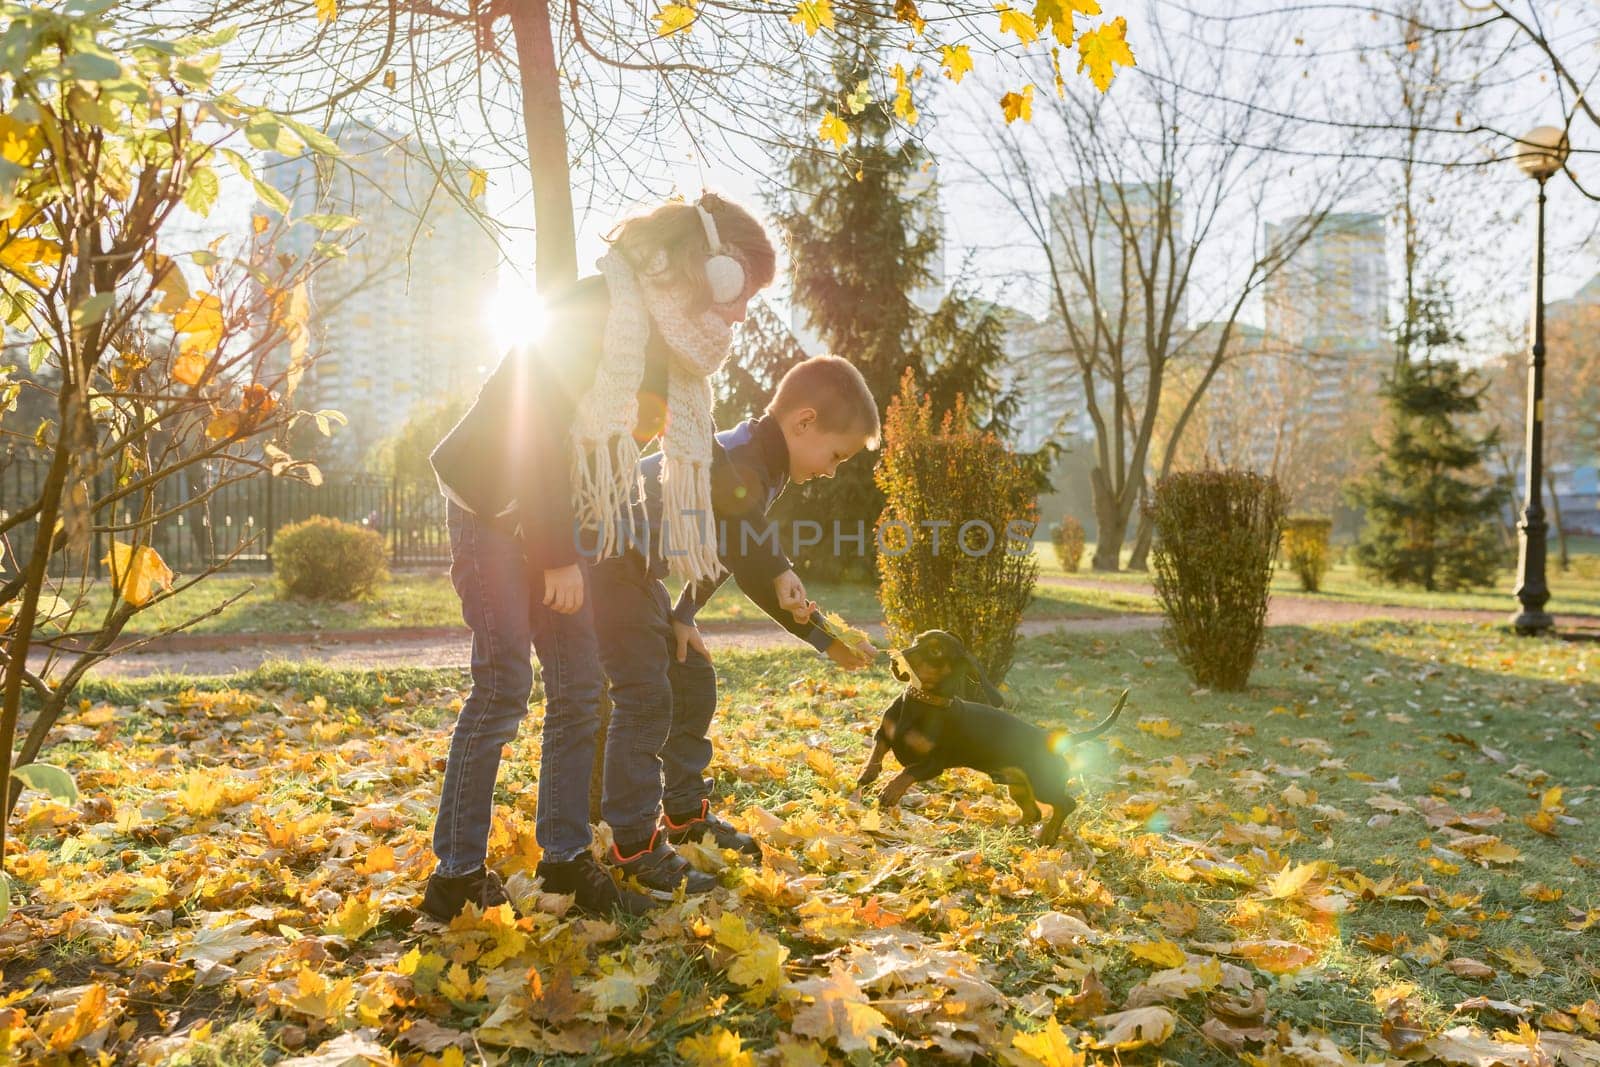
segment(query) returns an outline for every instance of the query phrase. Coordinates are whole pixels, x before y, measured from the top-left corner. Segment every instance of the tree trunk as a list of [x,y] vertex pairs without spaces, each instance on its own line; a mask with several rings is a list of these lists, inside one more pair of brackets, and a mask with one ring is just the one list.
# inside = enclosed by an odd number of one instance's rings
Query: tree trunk
[[539,291],[546,294],[577,279],[577,254],[565,126],[548,0],[513,0],[509,10],[518,61],[526,137],[535,208],[536,278]]
[[1134,545],[1128,566],[1129,571],[1148,571],[1148,559],[1153,540],[1153,519],[1148,508],[1144,508],[1141,512]]
[[1112,492],[1103,468],[1096,466],[1091,473],[1092,496],[1097,526],[1096,546],[1092,564],[1093,570],[1115,572],[1120,568],[1120,556],[1126,533],[1126,516],[1116,495]]
[[1545,480],[1551,503],[1550,513],[1558,544],[1558,567],[1561,572],[1567,572],[1570,567],[1570,562],[1567,533],[1562,520],[1559,501],[1552,472],[1547,468],[1545,474]]

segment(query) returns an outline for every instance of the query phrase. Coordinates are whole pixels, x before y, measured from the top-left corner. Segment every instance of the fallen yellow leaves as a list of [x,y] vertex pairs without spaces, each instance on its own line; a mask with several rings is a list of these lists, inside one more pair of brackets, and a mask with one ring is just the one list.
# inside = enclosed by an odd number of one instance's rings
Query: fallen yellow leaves
[[879,1039],[893,1036],[886,1025],[888,1020],[871,1002],[842,964],[835,962],[826,978],[818,978],[795,984],[794,991],[809,1002],[794,1015],[790,1028],[795,1034],[829,1041],[846,1053],[874,1048]]
[[[1055,1018],[1051,1016],[1040,1031],[1031,1034],[1019,1033],[1012,1038],[1012,1047],[1027,1059],[1020,1061],[1026,1067],[1085,1067],[1088,1062],[1085,1053],[1072,1047],[1069,1034],[1062,1029]],[[1010,1058],[1013,1065],[1020,1062],[1015,1058]]]
[[1120,1052],[1163,1043],[1171,1036],[1176,1025],[1176,1017],[1170,1010],[1160,1007],[1145,1007],[1099,1016],[1089,1022],[1105,1032],[1097,1039],[1089,1042],[1089,1047],[1100,1049],[1112,1049]]
[[[85,988],[28,979],[0,999],[4,1030],[26,1060],[50,1057],[42,1031],[126,1061],[170,1062],[203,1037],[188,1014],[174,1031],[120,1029],[226,993],[279,1045],[303,1061],[464,1066],[478,1055],[650,1062],[836,1065],[847,1058],[1000,1062],[1014,1067],[1218,1058],[1283,1067],[1389,1061],[1586,1063],[1600,1042],[1600,1009],[1575,990],[1597,966],[1581,935],[1600,924],[1579,864],[1549,864],[1550,842],[1516,817],[1541,797],[1583,816],[1579,784],[1553,795],[1546,780],[1494,791],[1478,779],[1445,783],[1439,796],[1412,782],[1356,782],[1310,736],[1292,738],[1290,763],[1203,734],[1211,720],[1172,713],[1171,723],[1206,741],[1150,759],[1136,731],[1093,781],[1069,847],[1042,850],[1011,824],[1016,808],[990,780],[966,773],[899,813],[864,806],[843,795],[890,683],[776,677],[733,689],[719,739],[720,767],[735,794],[727,813],[769,846],[764,864],[745,866],[699,844],[684,853],[722,881],[714,894],[669,905],[637,925],[586,920],[540,890],[533,827],[539,731],[526,729],[513,747],[490,855],[519,908],[473,909],[446,927],[406,927],[429,867],[428,828],[445,733],[462,694],[388,688],[357,708],[344,693],[179,690],[131,707],[92,701],[63,720],[75,742],[45,756],[79,773],[84,793],[72,808],[27,792],[19,814],[24,850],[7,857],[21,916],[0,929],[101,967],[109,1030],[72,1022]],[[1473,864],[1495,832],[1525,852],[1519,864]],[[1454,854],[1462,872],[1440,882],[1428,861]],[[7,976],[37,970],[16,964],[21,949],[0,943]],[[1317,1024],[1331,993],[1350,1023]],[[838,708],[863,709],[859,732],[839,728]],[[1393,819],[1391,831],[1363,825],[1373,815]]]

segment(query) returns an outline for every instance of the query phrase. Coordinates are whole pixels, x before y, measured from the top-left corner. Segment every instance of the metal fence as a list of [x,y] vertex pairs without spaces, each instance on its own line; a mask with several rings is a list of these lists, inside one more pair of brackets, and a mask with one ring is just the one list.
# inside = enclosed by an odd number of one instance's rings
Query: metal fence
[[[158,525],[150,542],[174,571],[193,573],[219,562],[238,549],[230,570],[270,570],[273,537],[281,527],[315,516],[325,516],[371,528],[385,538],[391,567],[447,565],[450,557],[443,498],[434,486],[418,486],[363,472],[324,471],[324,483],[316,488],[302,481],[261,475],[229,484],[185,509],[182,503],[205,495],[207,472],[193,468],[176,474],[161,485],[160,510],[181,509]],[[34,501],[47,473],[47,463],[33,456],[0,456],[0,521]],[[34,535],[32,523],[20,525],[8,535],[13,547],[24,554]],[[96,526],[132,521],[132,513],[106,514],[103,510],[95,515]],[[109,550],[110,535],[95,533],[95,559],[103,558]],[[13,565],[8,551],[5,570]]]

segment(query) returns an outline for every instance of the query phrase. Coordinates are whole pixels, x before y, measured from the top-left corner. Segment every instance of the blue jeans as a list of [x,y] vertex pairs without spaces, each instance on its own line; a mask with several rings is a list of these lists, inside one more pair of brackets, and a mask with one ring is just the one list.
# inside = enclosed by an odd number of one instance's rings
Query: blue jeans
[[449,877],[472,873],[485,863],[501,747],[512,740],[527,713],[533,678],[529,645],[538,655],[546,698],[535,836],[547,860],[561,863],[586,851],[591,841],[588,790],[596,738],[602,682],[591,613],[591,593],[580,611],[567,616],[543,605],[542,571],[528,565],[520,539],[500,522],[484,519],[450,502],[446,511],[452,551],[451,580],[462,602],[463,619],[473,634],[471,659],[472,687],[453,730],[433,839],[439,874]]
[[667,589],[660,580],[649,576],[637,552],[593,563],[590,577],[600,658],[610,682],[613,710],[606,742],[602,814],[618,840],[641,840],[652,834],[664,805],[669,813],[697,812],[710,787],[703,776],[713,753],[708,731],[716,706],[716,674],[710,662],[697,651],[689,650],[684,663],[677,662]]

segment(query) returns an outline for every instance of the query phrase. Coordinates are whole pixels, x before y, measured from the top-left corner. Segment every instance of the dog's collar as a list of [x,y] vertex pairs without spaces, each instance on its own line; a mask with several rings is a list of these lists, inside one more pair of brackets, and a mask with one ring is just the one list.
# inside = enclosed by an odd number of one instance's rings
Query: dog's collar
[[951,698],[937,694],[927,692],[914,685],[908,685],[907,694],[911,699],[936,706],[945,707],[951,705]]

